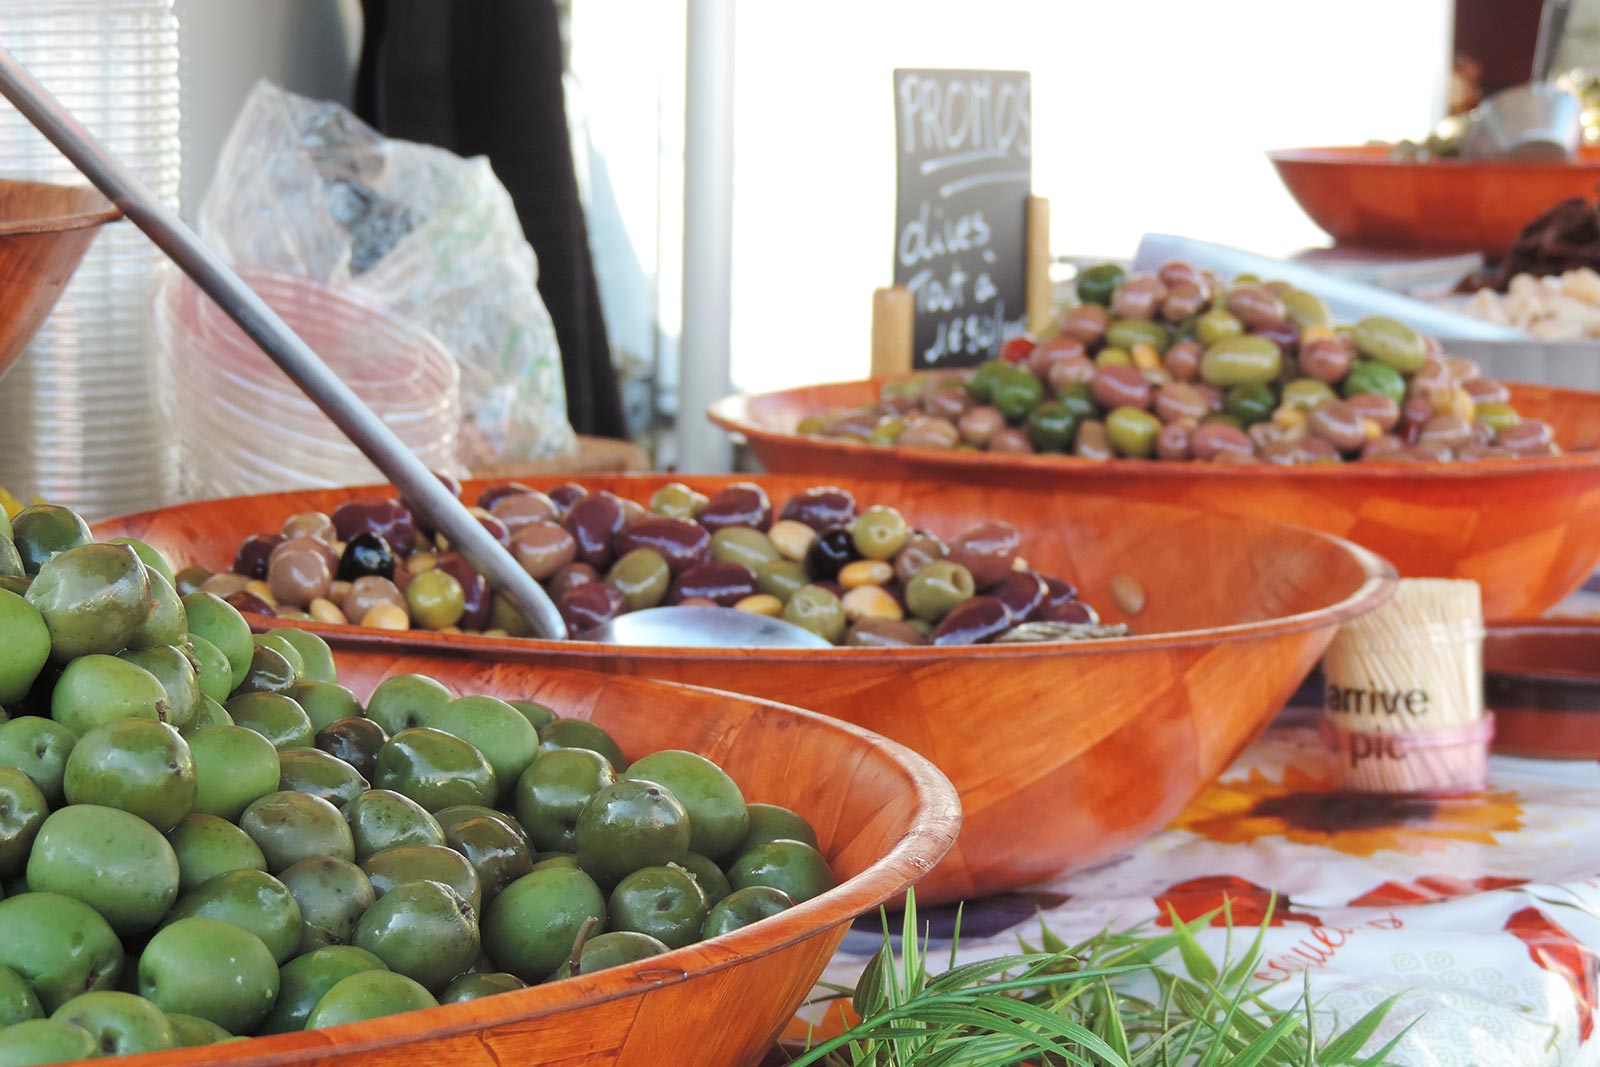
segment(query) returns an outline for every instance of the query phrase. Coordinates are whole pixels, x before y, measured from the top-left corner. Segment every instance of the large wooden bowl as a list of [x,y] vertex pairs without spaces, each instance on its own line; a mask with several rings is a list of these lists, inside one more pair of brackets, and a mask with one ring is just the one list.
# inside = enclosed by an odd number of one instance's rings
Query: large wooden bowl
[[1568,456],[1437,465],[1368,462],[1307,466],[1193,464],[1138,460],[1089,461],[1058,455],[1012,455],[879,447],[794,433],[801,417],[874,403],[882,381],[862,380],[722,399],[711,410],[712,421],[743,436],[766,469],[781,473],[868,471],[875,477],[992,483],[1047,489],[1066,497],[1110,495],[1121,499],[1178,503],[1220,513],[1289,521],[1357,542],[1392,562],[1402,576],[1470,578],[1481,584],[1488,618],[1533,617],[1560,601],[1594,571],[1600,554],[1600,393],[1513,384],[1512,402],[1520,413],[1550,420]]
[[119,1060],[128,1067],[356,1065],[363,1067],[664,1067],[754,1067],[819,978],[853,918],[905,893],[951,846],[960,820],[954,789],[927,761],[894,742],[809,712],[749,698],[631,678],[390,651],[338,653],[340,680],[364,699],[383,678],[406,671],[427,674],[459,691],[539,700],[567,716],[590,719],[608,730],[630,758],[663,748],[692,749],[718,762],[738,781],[747,799],[789,806],[809,819],[841,885],[756,926],[631,965],[485,999],[345,1026]]
[[0,379],[4,376],[54,306],[102,225],[120,217],[121,212],[94,189],[0,179]]
[[[1139,636],[1081,644],[875,649],[775,650],[625,649],[597,644],[320,628],[332,640],[383,647],[409,646],[685,681],[799,704],[897,739],[934,760],[961,792],[965,830],[951,854],[918,890],[919,901],[947,901],[1012,889],[1100,861],[1164,825],[1263,729],[1319,658],[1338,623],[1379,604],[1392,592],[1392,573],[1384,562],[1351,544],[1298,528],[1110,497],[1073,498],[1046,490],[924,481],[897,483],[838,478],[862,503],[897,505],[914,524],[951,536],[986,518],[1010,518],[1024,530],[1023,553],[1034,567],[1072,580],[1107,619],[1129,621]],[[277,530],[291,513],[373,493],[368,489],[323,491],[204,502],[100,523],[99,535],[142,537],[176,560],[225,570],[245,535]],[[581,477],[582,484],[642,500],[670,478],[655,476]],[[1135,576],[1146,594],[1144,610],[1131,618],[1118,609],[1108,584],[1118,572]],[[772,476],[759,479],[777,506],[816,479]],[[688,477],[688,483],[710,493],[732,478]]]
[[1505,253],[1523,228],[1552,205],[1572,196],[1592,198],[1600,178],[1600,150],[1585,147],[1573,162],[1541,162],[1494,159],[1391,160],[1383,145],[1292,149],[1267,153],[1285,186],[1309,217],[1338,241],[1366,247],[1481,252],[1492,257]]

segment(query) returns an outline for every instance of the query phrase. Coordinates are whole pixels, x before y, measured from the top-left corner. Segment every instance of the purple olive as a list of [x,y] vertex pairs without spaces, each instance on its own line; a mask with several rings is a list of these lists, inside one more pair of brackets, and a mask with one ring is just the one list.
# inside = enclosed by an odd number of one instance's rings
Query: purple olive
[[976,588],[986,590],[1000,581],[1010,573],[1021,539],[1020,531],[1011,523],[999,520],[988,520],[976,525],[949,542],[949,559],[964,566],[972,575]]
[[338,563],[336,574],[338,580],[350,582],[367,575],[377,575],[392,580],[396,566],[396,561],[390,545],[381,535],[368,531],[357,534],[346,542],[345,550]]
[[1008,608],[995,596],[981,595],[972,597],[960,603],[945,616],[930,635],[931,643],[937,645],[979,644],[991,641],[1013,625]]
[[566,624],[569,636],[574,637],[612,620],[625,611],[627,602],[620,590],[603,582],[595,581],[576,586],[564,594],[558,602],[558,609]]
[[518,482],[510,482],[485,488],[480,494],[476,502],[478,506],[486,509],[493,510],[496,503],[503,499],[516,495],[534,493],[538,491]]
[[738,526],[750,527],[763,532],[771,527],[773,516],[771,503],[765,490],[752,483],[742,482],[728,485],[710,498],[697,517],[699,523],[712,533],[724,528]]
[[822,530],[812,541],[806,552],[805,563],[806,571],[813,581],[830,581],[836,578],[842,568],[860,557],[853,537],[849,528],[841,526]]
[[587,495],[573,503],[562,519],[562,525],[574,538],[577,548],[577,558],[601,571],[607,569],[613,560],[612,540],[623,529],[624,515],[619,498],[605,491]]
[[563,517],[575,503],[589,495],[588,490],[574,482],[563,483],[548,490],[547,494],[560,510]]
[[1040,608],[1052,608],[1075,601],[1077,597],[1077,590],[1072,584],[1058,577],[1050,575],[1040,575],[1045,587],[1044,602]]
[[400,557],[408,556],[417,548],[417,530],[415,519],[410,510],[398,500],[386,498],[365,498],[346,502],[335,509],[331,515],[339,539],[347,542],[361,532],[379,533],[390,545],[396,555]]
[[464,596],[464,612],[457,624],[461,629],[481,631],[488,626],[492,601],[490,588],[487,581],[460,553],[451,551],[445,554],[437,561],[436,568],[454,577],[461,586]]
[[814,486],[801,491],[785,503],[779,517],[801,522],[819,532],[832,527],[848,526],[855,519],[857,512],[856,502],[852,494],[841,488],[829,486]]
[[601,576],[595,568],[584,562],[573,562],[562,567],[551,576],[548,585],[548,591],[553,598],[558,600],[568,592],[581,585],[601,582]]
[[281,534],[257,534],[246,538],[240,545],[236,553],[232,571],[248,578],[264,580],[267,576],[269,562],[272,551],[287,539]]
[[537,521],[556,521],[561,511],[551,498],[541,492],[530,490],[502,496],[494,500],[492,505],[478,505],[482,507],[487,506],[490,513],[500,519],[513,534],[527,524]]
[[1099,615],[1090,605],[1077,600],[1072,600],[1055,605],[1047,605],[1040,610],[1039,620],[1071,624],[1099,624]]
[[[402,496],[401,502],[412,514],[418,530],[426,536],[432,537],[437,531],[433,524],[426,519],[412,501]],[[458,501],[463,498],[463,488],[459,480],[448,474],[437,471],[431,471],[435,476]]]
[[1045,582],[1041,576],[1031,571],[1012,571],[989,591],[1006,609],[1012,625],[1029,620],[1044,603],[1048,592]]
[[694,521],[673,517],[651,515],[640,519],[622,530],[613,540],[613,551],[618,558],[636,549],[645,548],[657,551],[666,561],[675,576],[693,565],[709,560],[711,551],[711,533]]
[[721,606],[730,607],[756,592],[756,580],[753,572],[741,564],[719,560],[695,565],[676,577],[666,599],[667,604],[678,604],[690,598],[706,598]]

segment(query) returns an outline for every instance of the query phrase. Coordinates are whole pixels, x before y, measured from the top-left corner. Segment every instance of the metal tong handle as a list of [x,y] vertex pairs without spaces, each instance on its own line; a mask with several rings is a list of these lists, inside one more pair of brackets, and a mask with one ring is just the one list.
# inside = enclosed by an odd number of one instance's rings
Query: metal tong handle
[[9,51],[0,46],[0,92],[102,192],[240,326],[436,528],[442,531],[494,588],[511,600],[544,638],[559,639],[566,637],[565,623],[547,593],[444,485],[364,403],[345,385],[291,328],[56,99]]
[[1570,10],[1571,0],[1544,0],[1537,32],[1534,57],[1531,68],[1530,82],[1536,85],[1548,81],[1563,37]]

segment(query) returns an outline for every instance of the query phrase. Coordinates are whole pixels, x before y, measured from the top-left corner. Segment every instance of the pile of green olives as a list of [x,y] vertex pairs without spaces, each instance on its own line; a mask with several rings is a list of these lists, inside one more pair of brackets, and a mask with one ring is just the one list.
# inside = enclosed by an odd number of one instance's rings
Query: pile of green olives
[[1049,337],[1014,339],[996,359],[969,371],[928,373],[886,383],[877,405],[806,417],[797,431],[879,445],[1008,453],[1061,453],[1094,460],[1117,458],[1236,463],[1310,464],[1353,460],[1432,463],[1551,455],[1560,452],[1550,424],[1518,415],[1505,384],[1485,377],[1473,360],[1448,355],[1437,342],[1393,318],[1377,315],[1336,327],[1320,297],[1285,283],[1241,275],[1230,286],[1208,271],[1172,261],[1153,273],[1126,274],[1115,264],[1087,268],[1076,283],[1079,303],[1063,311]]
[[40,505],[0,520],[0,1065],[33,1064],[146,1052],[333,1025],[492,995],[632,962],[752,924],[835,886],[810,824],[788,808],[746,802],[737,783],[711,761],[690,751],[662,750],[631,761],[603,729],[535,702],[460,694],[419,673],[387,677],[363,703],[338,681],[332,652],[315,633],[286,628],[253,635],[240,611],[207,591],[179,595],[168,562],[142,542],[98,543],[70,509]]
[[[532,576],[544,583],[574,638],[627,612],[663,605],[717,605],[784,618],[842,646],[893,646],[1077,639],[1124,633],[1125,626],[1102,626],[1098,613],[1065,580],[1033,571],[1020,554],[1021,534],[1016,525],[1000,520],[982,522],[950,539],[914,527],[898,509],[881,505],[861,507],[852,493],[834,486],[811,486],[776,508],[760,484],[730,483],[708,495],[676,481],[660,488],[643,504],[567,482],[546,492],[513,482],[487,488],[472,510]],[[491,593],[485,580],[441,538],[422,530],[402,500],[356,499],[327,514],[308,512],[290,516],[279,533],[254,535],[239,545],[231,572],[215,575],[194,567],[178,573],[178,589],[214,592],[243,611],[371,627],[526,636],[531,632],[519,615]]]

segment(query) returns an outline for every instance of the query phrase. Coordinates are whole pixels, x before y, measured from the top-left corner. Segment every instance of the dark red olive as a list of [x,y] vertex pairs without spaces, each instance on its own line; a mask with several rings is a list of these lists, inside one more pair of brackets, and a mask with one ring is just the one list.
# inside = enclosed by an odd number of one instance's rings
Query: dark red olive
[[1098,624],[1099,616],[1093,607],[1078,600],[1073,600],[1054,605],[1047,604],[1040,612],[1038,620],[1072,624]]
[[1277,319],[1257,323],[1251,327],[1250,333],[1273,341],[1285,356],[1293,356],[1297,349],[1300,335],[1297,327],[1285,320]]
[[551,577],[548,584],[548,590],[552,598],[559,600],[564,594],[580,585],[599,582],[601,577],[598,571],[587,563],[573,562],[560,567]]
[[730,607],[756,592],[755,574],[742,564],[724,561],[710,561],[690,568],[674,579],[666,600],[667,604],[676,604],[690,598],[706,598],[721,606]]
[[986,595],[972,597],[962,602],[949,612],[930,635],[930,643],[937,645],[981,644],[991,641],[1013,625],[1008,609],[997,597]]
[[361,576],[373,575],[393,579],[396,563],[390,544],[381,535],[368,531],[364,531],[347,540],[344,553],[338,562],[336,576],[338,580],[352,582]]
[[566,529],[552,521],[536,521],[523,526],[513,538],[510,546],[513,555],[525,570],[536,579],[545,580],[576,558],[577,550],[575,538]]
[[474,513],[480,524],[504,547],[510,547],[511,533],[508,524],[493,514],[482,514]]
[[1077,591],[1072,584],[1058,577],[1050,575],[1039,575],[1045,586],[1044,604],[1040,607],[1054,607],[1077,600]]
[[573,537],[576,543],[578,560],[587,563],[602,571],[608,568],[613,560],[612,540],[624,527],[624,511],[618,498],[606,491],[587,495],[573,503],[562,519],[562,525]]
[[480,492],[476,502],[477,506],[493,511],[494,504],[507,497],[537,491],[519,482],[509,482],[488,487]]
[[989,590],[989,594],[999,600],[1005,607],[1013,625],[1026,621],[1043,605],[1047,595],[1047,589],[1044,581],[1037,573],[1030,571],[1013,571]]
[[232,572],[253,579],[266,579],[271,552],[287,539],[281,534],[257,534],[246,538],[238,548],[232,568]]
[[785,503],[779,518],[799,521],[819,532],[832,527],[846,526],[855,520],[857,512],[856,502],[852,494],[841,488],[829,486],[814,486],[801,491]]
[[693,565],[710,560],[711,536],[707,530],[694,521],[674,517],[649,515],[624,528],[613,540],[613,550],[618,558],[636,549],[647,548],[656,551],[665,559],[672,573],[676,575]]
[[923,636],[914,628],[905,622],[897,620],[868,618],[860,620],[851,626],[846,636],[845,645],[860,647],[904,647],[925,644]]
[[806,552],[805,565],[808,574],[813,581],[830,581],[836,578],[839,572],[844,566],[860,557],[850,530],[842,525],[822,530],[812,541]]
[[512,534],[528,524],[539,521],[557,521],[560,508],[545,494],[536,490],[499,497],[489,508],[490,512],[503,522]]
[[558,609],[566,623],[569,637],[573,637],[608,622],[624,612],[626,608],[626,599],[620,590],[604,582],[594,581],[577,586],[563,595],[558,602]]
[[241,589],[225,597],[225,601],[241,612],[268,615],[274,614],[273,609],[264,599],[249,591]]
[[928,564],[948,557],[949,549],[943,540],[933,533],[925,531],[914,531],[893,559],[896,579],[901,583],[909,582],[915,573]]
[[750,527],[763,532],[770,528],[773,516],[771,503],[765,490],[752,483],[742,482],[728,485],[712,496],[697,516],[699,523],[713,533],[724,528],[737,526]]
[[1010,572],[1022,537],[1018,528],[1009,522],[998,520],[987,520],[976,525],[949,542],[949,559],[966,567],[979,590],[986,590],[1000,581]]
[[452,551],[440,556],[435,568],[449,574],[461,585],[464,595],[465,610],[457,624],[461,629],[481,631],[488,626],[492,601],[490,588],[487,581],[460,553]]
[[313,742],[316,747],[351,765],[364,777],[371,779],[376,769],[377,752],[388,739],[386,731],[373,720],[358,715],[335,721],[317,733]]
[[415,519],[410,510],[398,500],[385,498],[366,498],[346,502],[335,508],[331,516],[339,539],[347,542],[361,532],[373,532],[383,536],[398,557],[409,556],[417,547],[417,530]]
[[566,482],[547,490],[547,494],[560,510],[562,515],[566,514],[576,502],[589,495],[588,490],[576,483]]
[[[437,531],[433,524],[427,520],[420,509],[409,499],[402,497],[401,502],[412,514],[418,530],[426,536],[432,537]],[[448,474],[437,471],[431,471],[435,476],[457,500],[461,500],[463,495],[463,488],[459,480]]]

